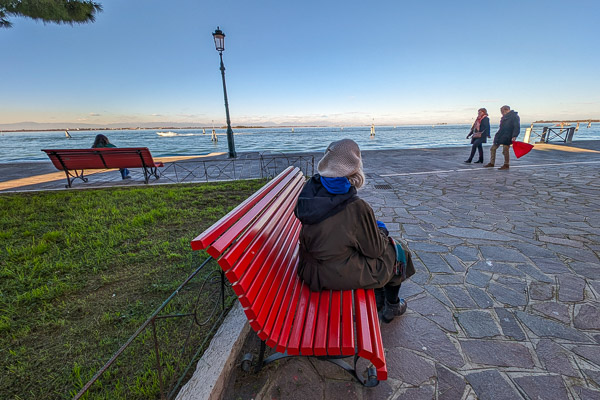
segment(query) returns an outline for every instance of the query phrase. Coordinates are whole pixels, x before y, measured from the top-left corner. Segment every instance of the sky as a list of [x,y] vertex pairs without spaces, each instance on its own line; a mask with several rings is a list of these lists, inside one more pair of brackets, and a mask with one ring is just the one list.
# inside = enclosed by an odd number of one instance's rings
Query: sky
[[501,105],[508,104],[519,113],[522,121],[600,118],[600,1],[420,1],[382,0],[375,2],[344,0],[263,1],[133,0],[96,0],[104,7],[94,23],[79,25],[54,25],[12,16],[13,28],[0,30],[0,125],[33,122],[74,127],[91,125],[162,126],[169,123],[190,126],[225,125],[223,89],[212,32],[219,26],[225,34],[224,64],[232,126],[307,125],[333,126],[472,123],[479,107],[487,107],[492,124],[499,122]]

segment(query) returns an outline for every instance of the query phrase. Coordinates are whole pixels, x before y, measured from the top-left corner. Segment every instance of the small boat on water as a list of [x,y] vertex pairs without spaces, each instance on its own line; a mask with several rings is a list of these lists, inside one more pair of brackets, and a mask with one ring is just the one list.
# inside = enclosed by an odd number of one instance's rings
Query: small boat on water
[[66,138],[70,138],[72,137],[68,131],[69,130],[65,130],[65,136]]
[[171,137],[178,136],[178,133],[170,131],[166,131],[168,132],[156,132],[157,135],[164,137]]

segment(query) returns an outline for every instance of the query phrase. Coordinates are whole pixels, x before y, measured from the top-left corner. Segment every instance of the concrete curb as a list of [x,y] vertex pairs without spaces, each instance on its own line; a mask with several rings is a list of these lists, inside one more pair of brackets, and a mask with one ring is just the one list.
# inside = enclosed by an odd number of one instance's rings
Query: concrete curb
[[221,399],[225,388],[224,386],[237,359],[239,353],[250,330],[247,320],[240,303],[236,302],[213,338],[208,348],[200,360],[192,377],[177,395],[176,400],[204,400]]

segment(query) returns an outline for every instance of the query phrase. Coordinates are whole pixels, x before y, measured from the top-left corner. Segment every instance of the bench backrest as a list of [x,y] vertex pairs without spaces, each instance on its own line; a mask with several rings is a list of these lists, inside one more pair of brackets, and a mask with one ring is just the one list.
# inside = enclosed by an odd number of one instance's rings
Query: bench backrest
[[312,292],[298,277],[298,241],[301,225],[293,213],[298,195],[306,179],[298,168],[289,167],[282,173],[192,241],[193,250],[205,249],[218,262],[239,298],[251,326],[268,346],[291,355],[323,356],[354,355],[369,359],[378,370],[378,380],[386,380],[387,373],[373,290],[335,291]]
[[49,157],[57,169],[62,170],[73,170],[96,169],[148,167],[154,167],[155,163],[148,148],[145,147],[141,148],[102,148],[80,149],[53,149],[43,150]]

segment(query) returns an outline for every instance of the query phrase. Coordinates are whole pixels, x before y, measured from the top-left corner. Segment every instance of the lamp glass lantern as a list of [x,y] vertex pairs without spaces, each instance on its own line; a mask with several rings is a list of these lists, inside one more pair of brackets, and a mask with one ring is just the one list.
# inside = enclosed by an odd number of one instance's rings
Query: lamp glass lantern
[[217,28],[213,34],[216,50],[220,52],[224,51],[224,45],[225,35],[217,26]]

